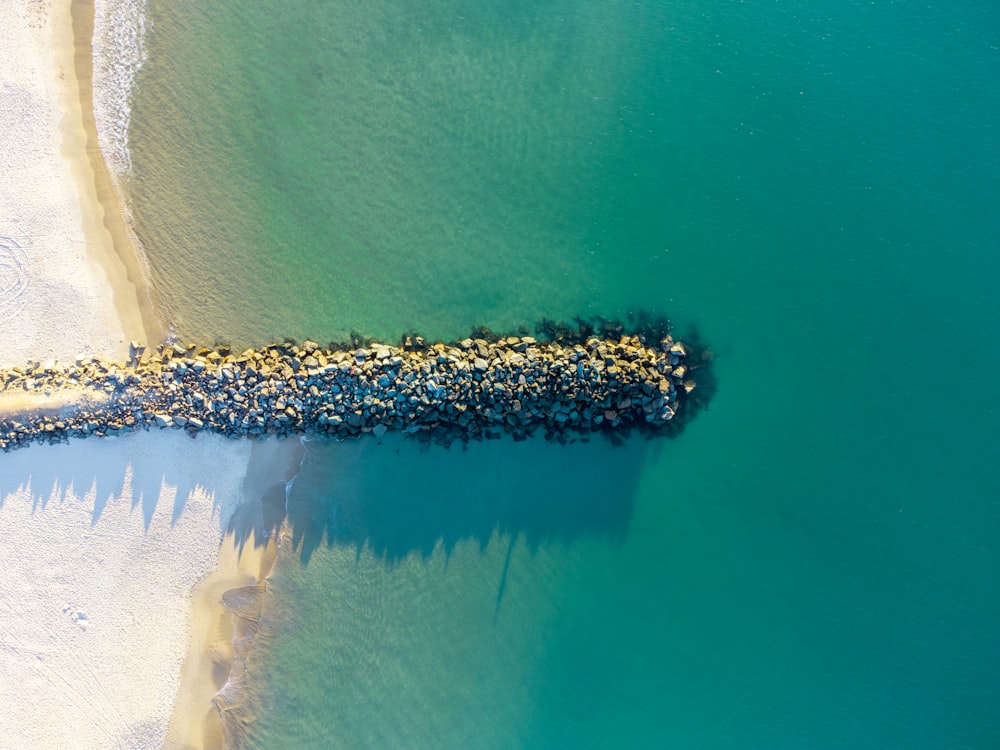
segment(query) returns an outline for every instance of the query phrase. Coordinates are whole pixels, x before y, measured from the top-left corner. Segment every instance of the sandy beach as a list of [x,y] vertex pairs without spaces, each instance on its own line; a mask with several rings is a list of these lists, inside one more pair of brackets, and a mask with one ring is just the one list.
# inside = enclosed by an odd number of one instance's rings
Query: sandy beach
[[[200,438],[196,441],[159,434],[138,434],[129,437],[32,448],[0,456],[0,553],[5,561],[4,585],[0,597],[0,661],[5,678],[0,684],[0,699],[5,707],[0,722],[0,746],[14,748],[163,748],[179,688],[181,671],[198,618],[192,616],[192,590],[218,569],[221,530],[239,499],[250,449],[249,443]],[[226,579],[225,585],[255,580],[250,576]]]
[[13,365],[30,359],[70,361],[80,353],[123,354],[130,339],[146,339],[136,286],[130,282],[124,262],[119,258],[109,226],[116,207],[102,205],[86,148],[87,138],[76,80],[75,58],[69,2],[7,3],[0,8],[0,45],[6,50],[17,50],[0,60],[0,232],[0,364]]
[[[254,547],[253,510],[238,514],[243,552],[222,537],[240,503],[273,479],[248,470],[252,459],[269,466],[268,455],[285,467],[293,446],[143,432],[126,437],[29,448],[0,456],[0,553],[5,561],[4,584],[0,589],[0,748],[100,748],[219,747],[222,727],[210,699],[226,680],[231,660],[231,626],[220,597],[230,587],[256,584],[268,568],[269,547]],[[91,96],[93,2],[27,0],[0,4],[0,48],[16,53],[0,56],[0,367],[35,361],[71,361],[80,355],[123,358],[131,340],[157,342],[163,334],[152,310],[116,188],[99,150]],[[17,402],[7,410],[72,408],[60,402]]]

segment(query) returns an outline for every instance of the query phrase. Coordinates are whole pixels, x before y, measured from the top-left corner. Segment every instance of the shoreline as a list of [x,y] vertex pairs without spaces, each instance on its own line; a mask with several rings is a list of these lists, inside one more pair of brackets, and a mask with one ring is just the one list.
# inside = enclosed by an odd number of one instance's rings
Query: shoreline
[[[243,672],[248,642],[247,630],[254,615],[231,606],[233,597],[249,590],[260,592],[259,603],[277,558],[282,521],[276,517],[277,510],[269,507],[269,501],[278,489],[282,501],[301,464],[304,449],[299,441],[257,441],[252,444],[239,507],[234,511],[221,542],[217,569],[193,589],[190,638],[167,734],[167,747],[182,747],[186,750],[215,750],[234,747],[226,704],[228,690],[238,685]],[[279,510],[283,519],[284,504]]]
[[54,46],[57,64],[64,72],[67,83],[60,102],[71,121],[62,130],[64,141],[64,155],[72,164],[84,207],[85,231],[95,251],[92,255],[107,275],[119,317],[129,339],[144,342],[158,342],[165,339],[167,330],[156,314],[148,275],[137,237],[128,220],[129,210],[121,188],[111,174],[100,147],[93,100],[95,9],[94,0],[59,0],[64,6],[53,10]]
[[218,702],[220,694],[235,677],[234,672],[241,655],[235,644],[239,639],[240,615],[225,605],[226,594],[248,588],[265,587],[277,554],[277,539],[267,539],[261,546],[253,535],[241,552],[235,532],[229,532],[222,541],[218,568],[196,587],[192,594],[193,607],[190,643],[180,674],[180,684],[170,720],[167,737],[167,747],[182,747],[186,750],[211,750],[233,747],[226,740],[225,718]]
[[187,687],[182,679],[198,622],[204,618],[197,595],[220,570],[220,539],[238,510],[251,447],[219,438],[190,439],[164,434],[142,434],[97,443],[83,441],[2,457],[4,471],[0,475],[0,551],[7,562],[0,606],[7,613],[0,628],[0,666],[6,677],[0,691],[5,710],[0,726],[7,741],[18,747],[163,748],[176,715],[175,706]]
[[[94,259],[107,275],[119,320],[129,341],[153,344],[167,340],[167,328],[156,312],[155,294],[139,239],[132,226],[130,210],[120,180],[113,176],[101,146],[95,112],[94,91],[96,0],[56,0],[64,5],[53,10],[53,45],[58,71],[66,71],[60,101],[68,120],[61,129],[64,156],[71,162],[84,212],[84,230]],[[227,530],[215,545],[216,559],[210,571],[188,592],[185,625],[189,635],[182,664],[176,674],[177,690],[165,729],[167,746],[194,748],[225,748],[222,714],[214,699],[228,681],[235,660],[233,638],[239,624],[237,615],[224,606],[223,596],[231,589],[262,582],[274,562],[275,539],[260,541],[253,533],[239,540],[236,531]],[[255,444],[249,449],[258,463],[269,466],[287,452],[274,444]],[[243,488],[231,501],[242,505],[251,504],[258,490],[250,484],[250,460],[241,463],[247,473]]]
[[253,710],[259,694],[246,682],[254,664],[258,666],[274,623],[263,624],[271,613],[267,606],[269,596],[273,596],[269,590],[269,581],[286,545],[292,545],[290,525],[284,520],[271,539],[265,568],[261,567],[261,576],[258,585],[228,591],[224,603],[228,617],[232,624],[231,655],[232,659],[228,680],[212,699],[224,741],[219,747],[231,750],[244,747],[248,728],[258,714]]
[[[72,161],[87,219],[85,230],[98,252],[94,254],[108,276],[120,320],[130,340],[149,343],[165,341],[168,331],[156,311],[149,274],[139,240],[131,224],[130,211],[121,183],[112,176],[100,144],[94,104],[94,42],[96,13],[95,0],[64,0],[66,12],[56,13],[55,33],[57,61],[61,56],[66,70],[72,70],[63,103],[74,121],[73,127],[64,129],[64,154]],[[167,744],[193,748],[222,748],[221,718],[212,701],[219,688],[219,674],[228,676],[232,661],[233,616],[226,610],[221,597],[226,590],[244,584],[247,578],[256,581],[267,557],[270,544],[258,547],[253,537],[247,547],[237,546],[234,532],[223,535],[217,546],[218,557],[213,570],[190,590],[186,623],[190,638],[179,674],[175,702],[166,728]]]
[[[145,433],[102,442],[80,441],[0,457],[0,551],[7,563],[0,607],[9,614],[0,622],[0,666],[6,678],[0,692],[5,707],[0,733],[18,747],[162,747],[177,721],[173,711],[215,711],[210,701],[189,707],[180,705],[183,667],[197,657],[195,630],[223,605],[212,584],[258,564],[267,547],[233,547],[229,524],[243,502],[252,451],[273,450],[207,436],[194,442],[182,435]],[[0,46],[13,52],[0,60],[0,233],[0,367],[43,366],[97,357],[124,358],[132,340],[159,342],[163,337],[123,199],[100,150],[93,101],[93,0],[56,0],[50,3],[0,5]],[[62,415],[102,400],[91,388],[68,392],[6,394],[0,409],[14,415]]]

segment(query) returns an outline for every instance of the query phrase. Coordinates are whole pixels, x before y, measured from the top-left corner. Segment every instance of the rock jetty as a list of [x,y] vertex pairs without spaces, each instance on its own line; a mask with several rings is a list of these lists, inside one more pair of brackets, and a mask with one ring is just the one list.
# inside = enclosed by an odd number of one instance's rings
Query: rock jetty
[[283,343],[236,353],[224,346],[209,348],[171,343],[150,350],[133,343],[126,363],[82,358],[70,367],[37,364],[0,371],[0,447],[5,451],[35,442],[59,442],[75,437],[114,435],[149,429],[208,431],[234,437],[309,435],[343,439],[370,433],[379,437],[392,430],[450,440],[492,438],[507,432],[519,440],[541,428],[550,436],[634,426],[662,427],[671,420],[695,384],[690,376],[685,345],[668,335],[649,346],[637,336],[624,335],[615,340],[593,337],[574,344],[539,341],[527,335],[490,340],[469,338],[449,345],[408,337],[398,347],[376,343],[356,349],[322,347],[312,341]]

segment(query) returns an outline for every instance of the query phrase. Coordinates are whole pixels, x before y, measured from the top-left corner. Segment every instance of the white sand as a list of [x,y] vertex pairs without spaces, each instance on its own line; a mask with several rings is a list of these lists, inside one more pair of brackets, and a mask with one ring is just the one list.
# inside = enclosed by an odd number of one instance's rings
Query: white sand
[[[216,635],[221,631],[217,591],[257,581],[254,560],[237,561],[227,548],[220,563],[221,530],[241,497],[252,445],[204,435],[195,440],[171,431],[26,448],[0,457],[0,748],[144,748],[217,745],[218,729],[201,728],[228,658]],[[88,101],[79,97],[90,86],[77,81],[69,0],[2,0],[0,10],[0,367],[55,359],[66,363],[80,354],[123,357],[130,339],[144,339],[140,301],[120,252],[123,232],[106,169],[94,149],[96,135]],[[16,408],[63,408],[58,404],[30,403]],[[90,12],[86,0],[74,0],[77,14]],[[76,42],[89,66],[89,45]]]
[[93,185],[80,177],[88,159],[80,147],[74,153],[63,148],[84,143],[72,63],[71,37],[67,35],[69,9],[66,0],[18,0],[0,3],[0,107],[0,366],[8,366],[32,359],[72,361],[78,353],[117,355],[126,354],[128,336],[143,336],[130,322],[127,333],[116,306],[116,299],[106,267],[116,264],[111,236],[103,226],[104,208],[98,203]]
[[129,437],[79,441],[69,445],[37,446],[0,456],[0,556],[4,568],[0,596],[0,748],[162,748],[178,691],[179,677],[189,643],[192,589],[216,569],[222,530],[240,494],[251,443],[204,435],[195,440],[173,433],[141,433]]

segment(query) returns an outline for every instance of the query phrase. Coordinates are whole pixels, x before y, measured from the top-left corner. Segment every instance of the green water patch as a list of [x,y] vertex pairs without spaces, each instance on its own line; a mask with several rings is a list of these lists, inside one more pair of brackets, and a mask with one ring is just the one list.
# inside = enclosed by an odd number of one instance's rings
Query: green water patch
[[[441,449],[395,438],[335,445],[308,444],[302,468],[287,499],[290,533],[275,571],[266,632],[253,658],[266,660],[268,675],[304,673],[293,685],[266,679],[247,686],[249,712],[266,711],[267,721],[249,726],[248,747],[307,743],[318,737],[337,746],[407,742],[465,746],[508,733],[512,738],[531,716],[531,697],[510,693],[511,683],[530,679],[534,660],[549,642],[542,623],[554,616],[558,601],[549,599],[551,576],[564,566],[563,553],[581,546],[622,545],[632,523],[634,500],[646,461],[657,452],[656,443],[637,439],[613,450],[596,442],[569,445],[490,442]],[[355,700],[378,707],[378,723],[354,711]],[[316,640],[310,645],[294,636],[307,621]],[[354,615],[329,616],[332,602],[342,602]],[[413,721],[422,712],[427,722]]]
[[147,248],[156,283],[183,337],[261,345],[291,331],[320,340],[359,329],[385,340],[416,326],[433,338],[456,339],[470,319],[510,331],[543,315],[565,319],[580,311],[623,316],[639,307],[690,316],[671,301],[686,296],[685,279],[668,270],[681,206],[647,149],[670,149],[654,136],[671,134],[665,110],[647,102],[658,84],[636,75],[642,58],[657,55],[656,12],[644,8],[614,21],[571,2],[550,3],[533,11],[356,3],[329,5],[296,2],[276,8],[265,2],[249,8],[191,8],[182,3],[151,3],[150,60],[137,82],[131,138],[135,173],[132,193],[137,229]]
[[[558,0],[545,3],[252,3],[236,9],[191,2],[152,3],[154,31],[134,110],[137,220],[184,335],[261,343],[291,331],[323,341],[359,330],[389,341],[415,326],[429,339],[456,340],[473,320],[499,331],[597,313],[624,318],[640,306],[668,312],[681,325],[697,319],[714,352],[719,394],[679,440],[640,445],[660,451],[638,460],[627,446],[494,441],[449,448],[344,443],[315,453],[287,498],[299,531],[271,581],[276,621],[252,675],[262,699],[248,736],[251,747],[769,747],[996,747],[998,678],[997,429],[997,238],[995,124],[1000,118],[996,65],[997,7],[985,4],[645,2],[600,5]],[[620,477],[624,488],[588,511],[585,482]],[[575,527],[571,492],[582,485],[584,512]],[[551,498],[554,478],[566,476],[568,493]]]

